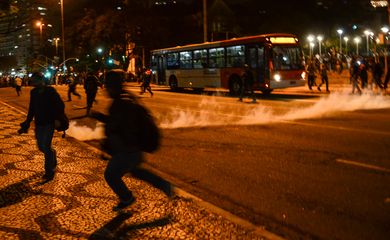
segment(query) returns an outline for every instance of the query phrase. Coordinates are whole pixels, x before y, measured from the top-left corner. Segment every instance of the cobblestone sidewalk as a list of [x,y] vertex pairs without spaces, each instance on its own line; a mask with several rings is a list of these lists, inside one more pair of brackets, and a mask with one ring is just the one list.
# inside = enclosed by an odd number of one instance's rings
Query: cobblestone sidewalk
[[28,134],[20,135],[16,134],[20,123],[25,119],[24,115],[13,108],[0,102],[0,239],[265,239],[255,231],[246,229],[200,206],[191,200],[181,197],[177,197],[170,201],[160,192],[145,183],[130,177],[126,177],[126,182],[137,198],[136,202],[127,212],[118,214],[111,210],[116,203],[116,198],[106,184],[103,178],[103,171],[106,164],[98,155],[87,148],[82,144],[70,138],[62,139],[57,133],[53,141],[53,146],[57,150],[58,164],[57,173],[53,181],[45,184],[40,183],[43,172],[43,154],[38,151],[32,129]]

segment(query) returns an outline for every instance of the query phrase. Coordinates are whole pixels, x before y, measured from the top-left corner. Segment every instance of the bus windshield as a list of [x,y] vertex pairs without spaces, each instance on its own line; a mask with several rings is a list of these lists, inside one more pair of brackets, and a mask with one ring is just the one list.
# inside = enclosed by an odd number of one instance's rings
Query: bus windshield
[[299,47],[295,46],[274,46],[273,49],[273,64],[274,70],[297,70],[304,69],[304,68],[301,55],[301,50]]

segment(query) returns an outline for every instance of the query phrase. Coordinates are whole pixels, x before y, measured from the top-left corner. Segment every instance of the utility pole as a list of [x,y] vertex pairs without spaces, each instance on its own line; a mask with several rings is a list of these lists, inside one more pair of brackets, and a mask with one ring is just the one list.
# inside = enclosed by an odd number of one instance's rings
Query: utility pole
[[203,0],[203,30],[204,38],[204,42],[207,42],[208,41],[207,30],[208,32],[207,27],[207,0]]
[[63,68],[64,66],[64,73],[66,72],[65,59],[66,61],[65,54],[65,34],[64,29],[65,31],[64,26],[64,13],[63,0],[61,0],[61,14],[62,30],[62,51],[64,64]]

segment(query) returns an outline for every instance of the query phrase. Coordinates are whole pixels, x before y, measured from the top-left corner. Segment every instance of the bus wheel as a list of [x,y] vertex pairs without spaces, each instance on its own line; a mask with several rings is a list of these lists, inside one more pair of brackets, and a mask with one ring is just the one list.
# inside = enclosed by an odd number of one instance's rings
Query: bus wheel
[[171,90],[173,91],[177,91],[178,89],[178,85],[176,77],[173,75],[171,77],[170,75],[169,81],[169,85]]
[[268,95],[274,90],[270,89],[265,89],[263,90],[260,91],[264,94],[262,95]]
[[239,78],[237,77],[233,78],[230,81],[229,87],[229,91],[230,95],[235,96],[239,95],[241,91],[241,82]]

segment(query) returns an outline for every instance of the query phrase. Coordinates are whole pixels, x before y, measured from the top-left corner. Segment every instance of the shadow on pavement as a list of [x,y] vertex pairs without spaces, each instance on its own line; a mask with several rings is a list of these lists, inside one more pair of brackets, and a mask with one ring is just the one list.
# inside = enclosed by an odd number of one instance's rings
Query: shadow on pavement
[[132,231],[139,229],[150,228],[161,227],[166,225],[171,222],[171,216],[165,216],[161,218],[154,220],[150,222],[145,222],[136,224],[126,225],[121,227],[122,224],[134,214],[129,212],[121,213],[90,235],[88,239],[92,240],[109,239],[121,239],[123,236],[128,238]]
[[21,202],[25,199],[31,196],[36,195],[41,193],[42,192],[38,190],[35,190],[31,187],[30,182],[35,180],[35,179],[39,178],[39,174],[34,174],[34,175],[21,181],[7,186],[1,189],[0,190],[0,208],[1,208],[13,205]]

